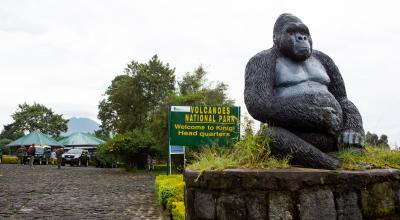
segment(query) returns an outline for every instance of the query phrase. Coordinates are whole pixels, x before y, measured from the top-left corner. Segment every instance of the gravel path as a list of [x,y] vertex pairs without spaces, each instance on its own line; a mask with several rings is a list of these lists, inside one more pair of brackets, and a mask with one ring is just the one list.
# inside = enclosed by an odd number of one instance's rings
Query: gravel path
[[32,169],[26,165],[16,165],[0,164],[0,219],[162,219],[158,208],[156,202],[154,191],[154,178],[151,174],[143,173],[128,173],[120,169],[106,169],[90,167],[73,167],[67,166],[57,169],[56,166],[37,165]]

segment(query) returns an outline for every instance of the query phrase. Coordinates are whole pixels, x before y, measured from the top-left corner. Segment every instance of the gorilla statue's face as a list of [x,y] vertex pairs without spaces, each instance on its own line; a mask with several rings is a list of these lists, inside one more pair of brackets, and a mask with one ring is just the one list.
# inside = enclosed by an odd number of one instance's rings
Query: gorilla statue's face
[[298,18],[291,15],[287,15],[286,19],[280,18],[283,20],[278,19],[276,26],[279,26],[274,28],[274,43],[278,48],[281,53],[290,58],[296,61],[302,61],[310,57],[312,52],[312,40],[307,26],[302,23]]

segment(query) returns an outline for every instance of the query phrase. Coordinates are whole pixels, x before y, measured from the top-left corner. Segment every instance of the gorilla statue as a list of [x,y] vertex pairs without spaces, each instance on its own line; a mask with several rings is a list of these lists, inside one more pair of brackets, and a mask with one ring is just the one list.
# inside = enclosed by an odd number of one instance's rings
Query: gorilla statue
[[293,164],[314,168],[335,169],[341,166],[340,162],[328,152],[334,152],[341,148],[348,148],[358,152],[362,150],[364,141],[364,133],[361,116],[355,105],[347,97],[344,82],[338,69],[331,58],[319,51],[312,49],[312,40],[307,26],[296,16],[289,14],[281,14],[274,25],[273,36],[273,48],[260,52],[250,59],[245,69],[245,89],[244,93],[246,107],[251,116],[263,123],[269,123],[269,128],[265,131],[265,135],[272,135],[273,140],[271,148],[272,153],[276,155],[291,155]]

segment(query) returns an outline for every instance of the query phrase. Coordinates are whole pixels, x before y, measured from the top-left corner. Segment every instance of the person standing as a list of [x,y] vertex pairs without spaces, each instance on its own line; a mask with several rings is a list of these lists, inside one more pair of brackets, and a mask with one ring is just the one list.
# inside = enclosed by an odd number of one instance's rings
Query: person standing
[[61,167],[62,160],[62,156],[64,152],[64,150],[62,147],[56,150],[57,164],[59,170]]
[[30,160],[29,161],[30,167],[33,168],[33,165],[36,148],[35,150],[35,144],[31,144],[33,145],[29,146],[28,151],[27,153]]
[[50,154],[51,158],[50,156],[51,164],[54,165],[55,165],[56,155],[56,153],[54,149],[52,152],[51,150],[51,156]]
[[151,170],[152,166],[151,168],[152,160],[152,159],[150,155],[148,153],[147,158],[147,162],[148,170],[151,171],[152,169]]
[[22,165],[24,161],[23,162],[24,158],[24,155],[26,150],[24,146],[22,144],[17,150],[18,164]]

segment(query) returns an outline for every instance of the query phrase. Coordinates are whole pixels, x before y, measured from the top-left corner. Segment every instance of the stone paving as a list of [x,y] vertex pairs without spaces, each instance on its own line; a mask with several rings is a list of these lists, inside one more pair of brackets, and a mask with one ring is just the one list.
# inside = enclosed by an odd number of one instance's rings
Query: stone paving
[[65,166],[58,170],[56,166],[48,165],[37,165],[32,169],[26,165],[18,165],[0,164],[0,219],[114,219],[162,219],[156,200],[154,192],[154,176],[145,172],[143,173],[128,173],[121,169],[112,169],[89,167],[75,167]]

